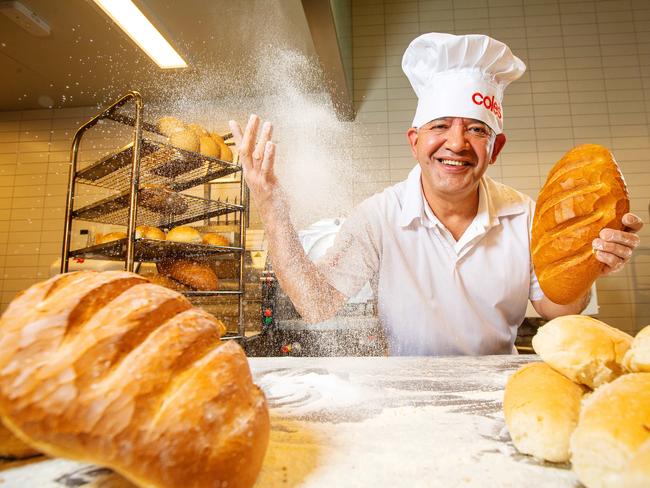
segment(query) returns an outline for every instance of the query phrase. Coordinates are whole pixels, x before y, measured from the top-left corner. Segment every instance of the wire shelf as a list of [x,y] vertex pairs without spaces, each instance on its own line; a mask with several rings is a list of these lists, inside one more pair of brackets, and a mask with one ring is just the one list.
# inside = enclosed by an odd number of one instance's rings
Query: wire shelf
[[[183,258],[192,259],[208,258],[212,259],[231,258],[242,251],[242,247],[218,246],[146,239],[136,239],[135,244],[135,261],[157,262],[167,258]],[[75,250],[69,252],[70,257],[86,259],[99,259],[119,261],[123,261],[126,254],[126,238]]]
[[[177,148],[170,145],[143,138],[141,144],[140,185],[160,185],[177,192],[223,177],[241,170],[240,165]],[[77,181],[81,183],[119,191],[130,189],[131,181],[131,166],[133,155],[133,143],[129,143],[117,151],[106,156],[100,160],[76,173]]]
[[[242,205],[227,203],[216,200],[209,200],[199,197],[182,194],[176,194],[182,199],[183,205],[179,207],[182,212],[178,211],[171,213],[158,213],[138,205],[136,225],[148,225],[170,229],[174,227],[221,215],[240,212],[244,209]],[[100,201],[73,211],[72,215],[74,219],[124,226],[128,225],[130,196],[128,189],[115,196],[109,197]],[[241,219],[241,214],[232,220]]]

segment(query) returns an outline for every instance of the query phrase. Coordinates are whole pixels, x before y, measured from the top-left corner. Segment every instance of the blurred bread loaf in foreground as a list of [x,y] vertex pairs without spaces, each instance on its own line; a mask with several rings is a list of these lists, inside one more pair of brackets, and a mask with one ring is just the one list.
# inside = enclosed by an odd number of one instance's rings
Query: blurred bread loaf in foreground
[[533,221],[531,250],[535,270],[541,287],[547,297],[555,303],[567,304],[575,301],[585,294],[606,265],[596,259],[592,247],[592,242],[603,228],[623,229],[622,216],[629,211],[629,201],[626,186],[618,166],[609,150],[602,146],[590,144],[574,147],[552,168],[538,197]]
[[573,382],[543,363],[535,362],[524,365],[511,376],[506,384],[503,405],[506,424],[515,447],[521,452],[542,459],[554,462],[565,462],[569,460],[569,439],[578,421],[581,400],[586,388]]
[[158,269],[160,273],[169,277],[195,290],[209,291],[218,289],[219,285],[217,276],[212,268],[207,263],[201,263],[186,259],[167,259],[158,263]]
[[630,335],[591,317],[579,315],[572,315],[555,318],[539,328],[532,340],[532,344],[535,351],[543,360],[554,369],[573,381],[594,388],[611,381],[625,372],[622,364],[623,358],[630,346],[632,339]]
[[269,416],[264,394],[253,383],[246,358],[240,346],[231,341],[221,342],[219,322],[208,313],[194,308],[181,294],[153,284],[132,273],[113,271],[100,273],[85,271],[56,276],[29,288],[11,303],[0,320],[0,414],[6,426],[39,450],[49,455],[65,457],[110,467],[142,487],[190,487],[225,486],[232,488],[252,486],[261,467],[269,436]]
[[627,351],[623,360],[623,364],[628,371],[633,372],[643,372],[650,373],[650,326],[647,326],[640,331],[639,331],[633,340],[630,349]]
[[39,452],[21,440],[13,433],[9,430],[0,421],[0,457],[7,458],[21,459],[34,456],[39,454]]
[[570,442],[572,465],[581,482],[589,488],[622,487],[621,477],[631,475],[641,479],[644,483],[635,486],[650,486],[650,478],[644,478],[643,472],[648,473],[648,468],[635,466],[635,459],[642,445],[650,440],[650,373],[631,373],[620,377],[608,384],[602,386],[585,400],[578,423]]

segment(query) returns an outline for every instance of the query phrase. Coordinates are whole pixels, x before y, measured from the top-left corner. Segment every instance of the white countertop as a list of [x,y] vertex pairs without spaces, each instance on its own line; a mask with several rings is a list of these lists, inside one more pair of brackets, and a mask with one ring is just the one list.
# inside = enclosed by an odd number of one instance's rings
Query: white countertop
[[[501,403],[505,382],[510,373],[526,362],[538,359],[534,356],[488,356],[484,357],[428,358],[369,357],[365,358],[251,358],[250,362],[256,383],[262,387],[269,400],[272,430],[270,444],[256,487],[423,487],[575,487],[580,485],[568,466],[540,462],[516,452],[504,427]],[[27,463],[7,463],[0,474],[3,487],[126,487],[132,485],[110,471],[70,461],[43,458]]]

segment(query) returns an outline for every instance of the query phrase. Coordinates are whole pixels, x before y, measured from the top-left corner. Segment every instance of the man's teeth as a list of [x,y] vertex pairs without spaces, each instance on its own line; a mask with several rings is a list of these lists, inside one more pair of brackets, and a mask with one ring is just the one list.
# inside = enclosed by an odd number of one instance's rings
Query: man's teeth
[[440,160],[441,163],[446,165],[453,166],[463,166],[468,164],[466,163],[461,161],[447,160]]

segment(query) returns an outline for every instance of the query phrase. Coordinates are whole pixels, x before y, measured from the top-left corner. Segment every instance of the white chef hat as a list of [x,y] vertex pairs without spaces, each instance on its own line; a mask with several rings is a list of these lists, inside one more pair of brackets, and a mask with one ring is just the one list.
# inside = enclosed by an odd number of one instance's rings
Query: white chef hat
[[455,35],[443,33],[427,33],[413,40],[405,51],[402,62],[402,68],[418,97],[418,103],[412,127],[419,127],[434,119],[448,116],[472,118],[483,121],[497,133],[503,132],[503,109],[502,104],[504,91],[508,84],[517,79],[524,73],[526,66],[520,59],[513,55],[508,46],[501,42],[484,35]]

